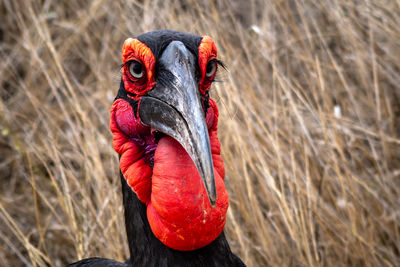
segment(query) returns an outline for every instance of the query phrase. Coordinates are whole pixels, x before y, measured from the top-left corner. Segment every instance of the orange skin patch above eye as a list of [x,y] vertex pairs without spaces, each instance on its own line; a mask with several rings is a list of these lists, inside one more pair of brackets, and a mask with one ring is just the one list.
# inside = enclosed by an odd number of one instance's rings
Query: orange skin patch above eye
[[199,54],[199,60],[198,58],[200,70],[202,77],[201,81],[199,85],[199,89],[203,95],[210,87],[213,79],[214,79],[215,75],[211,77],[207,78],[205,75],[207,66],[207,64],[210,60],[218,58],[217,57],[217,49],[214,42],[212,38],[208,36],[204,36],[198,48]]
[[[127,91],[134,94],[139,97],[132,97],[137,100],[148,91],[153,88],[155,84],[154,77],[154,73],[155,65],[156,61],[151,49],[137,39],[129,38],[123,43],[122,54],[122,60],[125,65],[124,65],[122,78]],[[134,60],[142,63],[145,67],[146,73],[142,79],[134,80],[129,73],[129,64],[125,64],[126,62]]]

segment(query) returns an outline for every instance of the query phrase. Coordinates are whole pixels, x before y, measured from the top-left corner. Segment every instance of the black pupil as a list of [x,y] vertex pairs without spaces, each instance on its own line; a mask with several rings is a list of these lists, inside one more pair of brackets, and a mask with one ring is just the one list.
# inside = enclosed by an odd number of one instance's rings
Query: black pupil
[[142,72],[142,65],[138,62],[133,62],[132,65],[133,63],[132,69],[135,74],[141,74]]
[[211,70],[212,72],[214,67],[215,62],[210,62],[207,64],[206,73],[209,74],[210,74]]

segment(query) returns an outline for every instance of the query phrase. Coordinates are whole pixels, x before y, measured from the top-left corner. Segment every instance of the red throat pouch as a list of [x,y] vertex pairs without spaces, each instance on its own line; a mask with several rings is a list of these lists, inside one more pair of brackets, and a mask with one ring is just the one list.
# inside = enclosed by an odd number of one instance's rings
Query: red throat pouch
[[164,245],[177,250],[186,251],[198,249],[207,245],[217,238],[221,233],[225,225],[227,211],[229,203],[228,196],[223,180],[225,173],[223,161],[220,155],[220,145],[217,135],[218,111],[214,100],[210,99],[210,107],[207,113],[206,121],[209,132],[210,142],[214,168],[217,198],[215,207],[211,207],[206,191],[194,162],[179,143],[171,137],[164,137],[159,140],[154,157],[154,166],[152,170],[144,159],[144,148],[136,140],[138,133],[146,135],[150,129],[145,129],[135,117],[132,109],[127,101],[120,99],[113,103],[110,125],[114,138],[113,144],[116,151],[121,155],[120,162],[120,168],[128,184],[142,202],[147,205],[147,217],[153,233]]
[[216,238],[222,231],[225,225],[226,213],[228,206],[228,197],[223,180],[217,170],[215,173],[215,180],[217,192],[217,199],[215,207],[211,206],[205,189],[203,185],[199,174],[191,158],[177,141],[169,137],[164,137],[160,141],[156,150],[155,157],[155,164],[153,169],[151,202],[148,204],[147,214],[150,225],[156,237],[169,247],[179,250],[192,250],[200,248],[208,244]]

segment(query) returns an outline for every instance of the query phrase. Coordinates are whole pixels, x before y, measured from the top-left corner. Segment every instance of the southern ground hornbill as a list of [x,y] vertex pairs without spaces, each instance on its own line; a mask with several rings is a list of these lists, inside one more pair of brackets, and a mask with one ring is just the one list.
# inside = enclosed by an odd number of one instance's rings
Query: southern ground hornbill
[[221,62],[217,58],[217,49],[212,39],[175,31],[156,31],[143,34],[134,39],[130,38],[125,41],[122,50],[122,78],[119,91],[111,109],[110,127],[113,134],[113,145],[120,158],[120,165],[126,228],[131,258],[124,264],[109,259],[93,258],[85,259],[75,263],[70,266],[244,266],[243,262],[232,253],[223,232],[228,206],[228,196],[224,184],[225,171],[220,152],[220,145],[217,135],[218,111],[215,101],[209,97],[209,90]]

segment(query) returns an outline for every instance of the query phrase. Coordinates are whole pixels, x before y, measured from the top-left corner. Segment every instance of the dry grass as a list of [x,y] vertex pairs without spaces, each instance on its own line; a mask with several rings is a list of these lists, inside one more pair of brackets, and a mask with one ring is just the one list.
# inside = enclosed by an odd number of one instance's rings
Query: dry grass
[[111,145],[111,134],[108,128],[109,110],[119,82],[120,51],[124,39],[147,31],[166,28],[212,36],[229,70],[219,76],[223,82],[214,84],[213,95],[218,101],[221,115],[219,135],[222,143],[231,202],[226,230],[233,250],[250,266],[400,266],[400,4],[399,0],[251,1],[125,1],[98,0],[94,1],[44,1],[1,0],[0,7],[0,266],[43,265],[62,266],[81,257],[100,256],[122,260],[128,257],[120,195],[117,156]]

